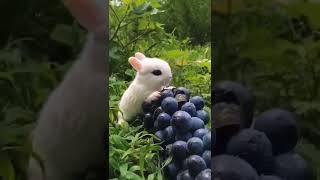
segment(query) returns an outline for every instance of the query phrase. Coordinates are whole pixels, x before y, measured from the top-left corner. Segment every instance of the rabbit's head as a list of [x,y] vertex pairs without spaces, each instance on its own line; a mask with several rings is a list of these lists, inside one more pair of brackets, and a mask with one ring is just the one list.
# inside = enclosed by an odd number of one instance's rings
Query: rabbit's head
[[137,72],[135,80],[138,84],[142,85],[146,88],[151,91],[155,91],[160,90],[164,87],[169,85],[171,81],[172,77],[171,69],[169,65],[166,61],[156,58],[150,58],[139,52],[137,52],[134,57],[130,57],[128,61]]
[[102,41],[106,42],[107,40],[107,31],[106,33],[107,27],[107,0],[64,0],[64,3],[71,13],[81,25],[89,31],[89,32],[94,33],[97,38]]

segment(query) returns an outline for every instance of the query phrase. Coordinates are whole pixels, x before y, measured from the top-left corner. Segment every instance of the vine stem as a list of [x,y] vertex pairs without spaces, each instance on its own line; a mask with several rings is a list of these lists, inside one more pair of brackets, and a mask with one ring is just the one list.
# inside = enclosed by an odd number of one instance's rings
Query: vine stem
[[141,38],[142,36],[150,33],[156,30],[149,30],[149,32],[147,28],[146,30],[135,38],[129,42],[124,46],[126,48],[131,44],[135,42]]
[[118,32],[121,27],[122,22],[123,22],[128,15],[129,6],[128,5],[125,13],[125,14],[121,20],[120,19],[117,14],[111,6],[110,7],[111,11],[114,13],[116,18],[117,18],[118,22],[119,22],[117,27],[114,33],[110,39],[108,40],[111,41],[116,37]]

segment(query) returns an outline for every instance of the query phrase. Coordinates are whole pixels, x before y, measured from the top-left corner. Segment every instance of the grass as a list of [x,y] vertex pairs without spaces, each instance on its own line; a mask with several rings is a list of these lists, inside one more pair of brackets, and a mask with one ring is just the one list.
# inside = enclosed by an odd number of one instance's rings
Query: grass
[[108,121],[109,129],[109,179],[118,180],[130,180],[157,179],[162,180],[162,169],[163,165],[160,159],[160,152],[163,148],[154,141],[156,137],[143,129],[142,120],[136,119],[136,121],[128,123],[128,126],[123,127],[117,125],[117,120],[118,104],[121,96],[129,83],[114,76],[110,76],[109,79],[109,90],[110,94],[109,107],[109,123]]
[[160,159],[160,152],[163,148],[154,141],[156,137],[143,129],[142,120],[136,119],[136,121],[128,123],[128,126],[123,127],[117,126],[117,116],[119,99],[128,85],[129,83],[113,76],[109,78],[109,90],[110,94],[109,107],[109,123],[108,121],[109,129],[109,179],[118,180],[123,180],[127,179],[130,180],[157,179],[162,180],[162,169],[163,165]]
[[113,179],[129,179],[136,180],[143,179],[147,176],[147,179],[162,179],[162,165],[160,159],[160,152],[162,149],[159,144],[154,143],[155,136],[145,131],[142,125],[136,126],[129,126],[125,128],[117,126],[113,121],[109,125],[109,158],[110,156],[109,164],[110,168],[109,169],[110,177],[118,177]]

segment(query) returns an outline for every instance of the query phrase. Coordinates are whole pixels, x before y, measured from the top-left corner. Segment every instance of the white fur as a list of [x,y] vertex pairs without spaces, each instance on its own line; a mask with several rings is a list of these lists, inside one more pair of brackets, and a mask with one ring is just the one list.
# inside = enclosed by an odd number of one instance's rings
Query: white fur
[[[103,165],[105,160],[104,151],[104,133],[107,116],[106,115],[107,94],[106,89],[106,72],[105,45],[95,42],[91,34],[80,58],[74,65],[58,88],[50,96],[41,113],[36,127],[33,133],[33,150],[41,156],[44,160],[47,176],[47,180],[62,180],[66,179],[71,180],[72,174],[82,173],[89,167]],[[30,163],[30,176],[29,180],[40,180],[39,176],[41,176],[38,165],[32,160]]]
[[88,168],[104,166],[105,160],[104,146],[107,115],[107,85],[106,78],[107,74],[106,39],[104,34],[106,29],[105,25],[96,28],[95,33],[89,33],[86,44],[79,58],[68,72],[60,85],[53,91],[42,110],[36,126],[33,132],[33,151],[39,155],[44,160],[46,179],[42,173],[38,162],[31,158],[29,163],[28,176],[28,180],[77,180],[83,178],[84,174]]
[[[146,99],[151,100],[158,94],[153,92],[159,91],[170,83],[172,76],[171,69],[168,63],[160,59],[156,58],[149,58],[145,57],[142,61],[142,66],[141,70],[137,73],[135,78],[128,88],[124,93],[120,100],[119,107],[120,111],[118,115],[118,123],[121,124],[125,121],[128,121],[135,117],[138,113],[142,111],[142,104]],[[151,73],[155,69],[161,70],[162,74],[161,76],[156,76]]]

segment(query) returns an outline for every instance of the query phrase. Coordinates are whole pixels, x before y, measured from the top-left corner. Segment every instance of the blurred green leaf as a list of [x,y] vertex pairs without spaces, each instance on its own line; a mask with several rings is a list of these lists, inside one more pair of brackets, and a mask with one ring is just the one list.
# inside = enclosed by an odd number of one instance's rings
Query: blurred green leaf
[[139,15],[143,14],[145,12],[149,9],[150,6],[151,8],[150,3],[146,2],[144,3],[139,6],[135,8],[133,8],[133,12]]
[[15,173],[13,165],[7,153],[0,152],[0,176],[2,179],[9,180],[15,180]]
[[320,6],[320,2],[315,2],[315,1],[313,2],[300,2],[292,3],[287,6],[288,11],[290,14],[291,15],[304,15],[308,17],[312,25],[316,27],[316,28],[320,28],[320,23],[319,25],[320,19],[320,14],[319,10]]
[[64,44],[65,45],[72,47],[74,44],[75,38],[74,34],[74,30],[72,26],[63,24],[57,24],[54,29],[50,35],[50,38],[56,41]]

